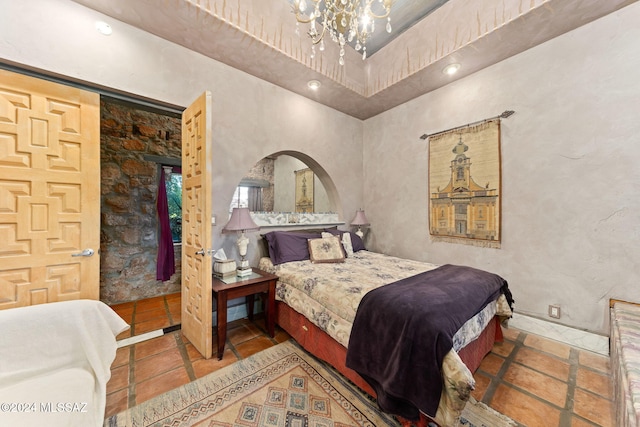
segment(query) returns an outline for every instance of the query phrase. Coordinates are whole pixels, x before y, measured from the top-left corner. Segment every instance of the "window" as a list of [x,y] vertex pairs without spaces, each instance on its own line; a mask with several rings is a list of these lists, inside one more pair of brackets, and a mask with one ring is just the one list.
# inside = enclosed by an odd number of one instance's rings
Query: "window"
[[249,187],[243,186],[238,186],[235,191],[230,205],[229,212],[233,211],[233,208],[237,208],[248,207],[249,198],[248,193],[249,195]]
[[250,211],[254,212],[263,210],[262,199],[262,188],[257,186],[249,186],[241,185],[236,188],[230,205],[229,212],[232,212],[233,208],[239,207],[240,208],[249,208]]
[[172,172],[166,182],[167,201],[168,205],[170,227],[171,229],[173,241],[175,243],[181,242],[182,224],[182,177],[181,173]]

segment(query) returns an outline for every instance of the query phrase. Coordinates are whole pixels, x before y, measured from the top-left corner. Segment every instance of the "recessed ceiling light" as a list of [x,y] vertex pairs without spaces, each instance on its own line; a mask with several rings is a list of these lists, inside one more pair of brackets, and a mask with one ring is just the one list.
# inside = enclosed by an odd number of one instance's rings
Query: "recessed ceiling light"
[[443,70],[443,74],[444,73],[448,75],[452,75],[454,74],[460,69],[461,65],[457,63],[447,65]]
[[111,35],[112,33],[112,29],[110,25],[103,21],[98,21],[95,23],[95,27],[97,31],[104,35]]
[[307,84],[308,87],[313,90],[317,90],[321,87],[321,83],[317,80],[310,80]]

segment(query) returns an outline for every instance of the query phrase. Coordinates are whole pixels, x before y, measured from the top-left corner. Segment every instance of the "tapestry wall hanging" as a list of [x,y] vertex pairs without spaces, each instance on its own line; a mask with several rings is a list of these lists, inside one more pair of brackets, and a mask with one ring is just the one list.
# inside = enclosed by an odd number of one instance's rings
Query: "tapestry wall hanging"
[[295,171],[295,213],[310,213],[314,212],[314,172],[309,168]]
[[441,241],[496,248],[500,248],[501,199],[500,119],[490,119],[479,124],[468,125],[429,136],[429,222],[432,241]]

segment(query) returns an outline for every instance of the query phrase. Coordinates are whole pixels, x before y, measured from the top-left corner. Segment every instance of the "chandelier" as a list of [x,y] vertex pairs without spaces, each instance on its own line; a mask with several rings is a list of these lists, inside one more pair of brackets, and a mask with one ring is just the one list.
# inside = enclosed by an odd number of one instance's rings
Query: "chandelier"
[[[375,31],[375,20],[387,18],[386,29],[389,34],[392,30],[389,16],[393,0],[293,0],[292,8],[296,18],[296,34],[299,34],[299,23],[310,24],[308,34],[312,41],[311,59],[315,57],[316,45],[319,45],[319,51],[325,51],[324,37],[328,34],[334,42],[338,43],[340,48],[339,59],[339,64],[344,66],[345,44],[355,41],[354,47],[356,51],[362,51],[362,60],[366,59],[367,54],[366,47],[367,38]],[[308,2],[312,3],[312,9],[307,13]]]

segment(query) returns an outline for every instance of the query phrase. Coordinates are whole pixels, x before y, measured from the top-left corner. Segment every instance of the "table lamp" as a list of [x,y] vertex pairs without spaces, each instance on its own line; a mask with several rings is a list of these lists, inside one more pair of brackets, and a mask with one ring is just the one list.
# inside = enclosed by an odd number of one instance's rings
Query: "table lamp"
[[356,231],[356,235],[357,235],[362,239],[364,235],[363,231],[361,229],[362,226],[369,226],[370,224],[363,210],[361,209],[360,209],[356,211],[356,214],[351,223],[352,226],[358,226],[358,230]]
[[228,222],[223,229],[223,232],[241,232],[237,242],[238,250],[241,259],[237,268],[237,276],[246,276],[251,274],[252,270],[249,266],[248,260],[245,259],[249,240],[245,235],[245,232],[259,230],[259,227],[252,219],[248,208],[233,208],[231,216]]

